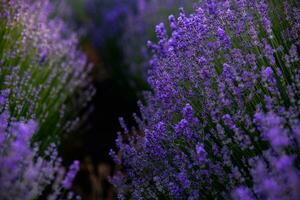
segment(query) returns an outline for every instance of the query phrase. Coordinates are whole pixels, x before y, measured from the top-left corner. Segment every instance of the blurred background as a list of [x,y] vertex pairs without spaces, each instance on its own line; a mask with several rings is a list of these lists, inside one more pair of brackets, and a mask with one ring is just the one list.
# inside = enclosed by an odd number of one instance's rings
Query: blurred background
[[81,168],[75,180],[75,191],[87,200],[116,199],[115,190],[109,183],[108,178],[113,172],[115,167],[108,153],[110,149],[115,148],[116,133],[121,130],[118,118],[123,116],[128,127],[135,126],[132,114],[138,112],[137,101],[142,99],[142,92],[150,89],[147,84],[147,72],[149,68],[148,62],[151,55],[146,45],[148,39],[156,43],[155,32],[155,26],[161,22],[168,24],[168,18],[170,14],[178,15],[180,7],[183,7],[186,13],[191,11],[196,0],[91,0],[66,0],[62,2],[58,0],[52,0],[56,4],[57,12],[80,37],[81,48],[86,54],[89,61],[95,66],[91,75],[97,91],[89,106],[82,115],[84,119],[80,129],[76,130],[72,135],[65,138],[62,143],[60,151],[67,166],[77,158],[81,163]]

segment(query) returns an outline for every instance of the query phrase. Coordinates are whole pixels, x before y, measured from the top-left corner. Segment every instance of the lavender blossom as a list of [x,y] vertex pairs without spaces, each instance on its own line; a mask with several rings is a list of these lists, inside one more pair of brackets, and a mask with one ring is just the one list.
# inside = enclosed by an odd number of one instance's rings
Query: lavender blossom
[[112,179],[112,183],[119,189],[119,198],[126,197],[134,199],[286,199],[298,200],[300,195],[297,188],[300,180],[299,151],[300,97],[299,29],[300,9],[299,4],[293,1],[277,2],[259,0],[251,1],[237,0],[233,1],[203,0],[192,15],[187,16],[182,9],[178,18],[170,17],[171,34],[168,34],[162,23],[157,28],[158,44],[148,42],[153,52],[148,80],[153,92],[145,93],[146,104],[140,106],[141,118],[137,120],[143,134],[132,134],[118,135],[117,144],[121,157],[118,161],[122,168]]
[[71,188],[72,184],[73,181],[79,169],[79,161],[74,161],[72,165],[71,165],[69,170],[63,182],[63,184],[64,188],[69,189]]

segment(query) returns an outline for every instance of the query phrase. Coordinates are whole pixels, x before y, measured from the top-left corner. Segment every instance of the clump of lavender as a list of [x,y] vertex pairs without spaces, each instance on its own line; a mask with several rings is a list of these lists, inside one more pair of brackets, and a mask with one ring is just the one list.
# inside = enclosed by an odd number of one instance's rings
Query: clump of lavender
[[13,199],[16,200],[29,200],[41,198],[50,200],[59,199],[79,199],[79,197],[69,190],[72,183],[73,179],[79,168],[79,162],[75,161],[71,166],[69,172],[66,174],[56,150],[55,145],[50,145],[45,153],[45,158],[39,156],[37,152],[37,148],[32,149],[30,143],[32,136],[37,130],[38,126],[34,120],[24,121],[20,121],[10,120],[11,117],[8,111],[4,111],[0,116],[0,180],[0,199],[5,200]]
[[[0,0],[0,167],[0,199],[6,200],[11,199],[23,200],[40,199],[69,199],[78,198],[74,193],[69,191],[76,174],[79,169],[79,162],[75,161],[71,166],[69,172],[65,172],[55,146],[60,133],[67,132],[77,120],[72,121],[77,113],[71,110],[74,106],[79,111],[81,107],[76,107],[87,103],[94,89],[88,87],[88,74],[91,67],[86,65],[86,57],[77,50],[77,37],[65,25],[60,19],[51,16],[53,8],[49,1],[21,0]],[[85,93],[79,95],[79,92],[86,88]],[[73,101],[75,96],[79,96],[77,101]]]
[[116,140],[121,156],[111,153],[115,161],[123,167],[111,180],[118,190],[120,199],[128,198],[137,199],[284,199],[299,200],[300,162],[300,63],[299,59],[300,31],[300,4],[295,1],[271,1],[257,0],[253,1],[237,0],[218,1],[202,0],[194,14],[188,16],[182,11],[177,19],[173,16],[169,16],[171,36],[167,34],[164,24],[160,24],[155,28],[159,42],[155,44],[148,42],[153,52],[153,56],[150,62],[151,69],[148,75],[148,81],[154,91],[146,94],[146,105],[140,104],[141,118],[135,117],[143,134],[128,131],[126,127],[125,135],[120,134]]
[[153,28],[156,24],[167,20],[165,20],[170,14],[175,12],[181,7],[185,8],[185,10],[192,10],[193,4],[198,1],[171,0],[160,1],[156,0],[137,0],[136,2],[137,12],[130,12],[126,20],[126,25],[124,31],[124,35],[121,41],[124,53],[124,57],[127,65],[129,65],[130,73],[135,76],[141,76],[142,78],[146,78],[149,63],[147,62],[150,58],[150,54],[145,46],[148,39],[155,40],[155,32]]
[[[46,146],[55,140],[59,134],[66,131],[70,128],[71,120],[75,118],[77,114],[74,110],[81,111],[80,106],[84,105],[93,93],[93,89],[88,86],[88,75],[90,68],[86,63],[86,57],[81,52],[77,50],[78,37],[66,27],[62,20],[51,15],[54,8],[49,1],[21,0],[1,0],[0,9],[0,98],[1,106],[10,111],[12,117],[18,120],[23,120],[36,119],[39,124],[39,128],[34,136],[36,140],[40,141],[42,146]],[[77,101],[73,101],[75,96],[78,96]],[[82,89],[86,90],[79,94]]]

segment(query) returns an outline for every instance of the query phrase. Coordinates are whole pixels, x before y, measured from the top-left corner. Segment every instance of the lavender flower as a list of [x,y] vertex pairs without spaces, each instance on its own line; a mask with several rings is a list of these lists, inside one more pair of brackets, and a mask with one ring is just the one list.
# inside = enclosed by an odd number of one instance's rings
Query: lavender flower
[[170,17],[171,35],[166,30],[162,24],[157,27],[158,44],[148,42],[153,52],[150,70],[148,74],[148,81],[154,93],[145,93],[146,104],[140,106],[141,118],[137,120],[143,134],[126,134],[126,141],[121,134],[116,141],[122,158],[118,160],[122,167],[123,173],[119,172],[112,178],[112,182],[119,189],[119,196],[135,199],[299,199],[298,187],[300,179],[299,152],[300,87],[299,52],[299,4],[292,1],[284,2],[248,1],[240,0],[216,1],[203,0],[193,14],[188,16],[181,10],[178,18]]
[[[64,180],[62,180],[65,173],[61,163],[61,159],[57,157],[57,152],[55,146],[51,145],[48,149],[45,155],[51,159],[40,157],[38,154],[37,148],[31,148],[30,140],[32,136],[36,131],[38,127],[36,122],[32,120],[26,122],[22,121],[15,121],[9,120],[9,115],[6,111],[5,113],[0,114],[1,123],[0,138],[0,144],[1,148],[0,153],[0,199],[6,200],[10,199],[21,200],[29,200],[36,199],[39,197],[45,197],[45,190],[47,186],[48,193],[52,190],[53,194],[49,195],[49,199],[53,199],[55,193],[57,193],[61,196],[58,198],[63,198],[64,194],[70,193],[62,188],[67,181],[69,186],[65,189],[70,189],[73,180],[79,165],[78,161],[72,165]],[[54,199],[58,199],[57,195]]]
[[79,161],[74,161],[72,165],[70,167],[69,171],[66,176],[63,182],[63,184],[64,188],[69,189],[71,188],[72,184],[73,181],[79,169]]

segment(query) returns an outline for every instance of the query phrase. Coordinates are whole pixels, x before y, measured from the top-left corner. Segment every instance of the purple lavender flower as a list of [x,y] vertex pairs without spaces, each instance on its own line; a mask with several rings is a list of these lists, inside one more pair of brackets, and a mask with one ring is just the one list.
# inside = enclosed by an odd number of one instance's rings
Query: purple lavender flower
[[[182,9],[178,18],[170,17],[171,31],[170,35],[161,24],[156,28],[159,40],[157,44],[149,42],[153,52],[150,70],[148,74],[148,81],[153,91],[145,96],[146,102],[141,108],[141,117],[138,121],[144,134],[125,135],[126,140],[119,135],[117,145],[121,154],[122,177],[117,173],[113,178],[115,186],[121,189],[120,194],[136,199],[250,199],[299,199],[299,160],[299,135],[300,113],[299,98],[300,94],[299,45],[299,31],[295,31],[299,24],[299,4],[275,2],[238,0],[234,1],[204,0],[199,5],[194,14],[187,16]],[[164,128],[158,129],[162,123]]]
[[67,174],[64,180],[63,181],[63,187],[67,189],[70,189],[72,185],[72,183],[79,169],[79,161],[74,161],[72,165],[71,165]]
[[202,162],[206,161],[206,152],[204,148],[204,145],[202,144],[197,144],[196,147],[196,153],[200,162]]

